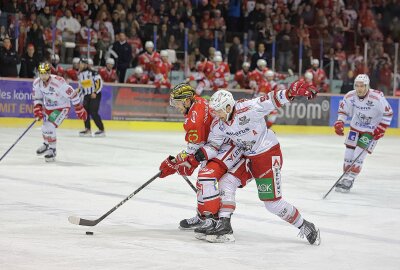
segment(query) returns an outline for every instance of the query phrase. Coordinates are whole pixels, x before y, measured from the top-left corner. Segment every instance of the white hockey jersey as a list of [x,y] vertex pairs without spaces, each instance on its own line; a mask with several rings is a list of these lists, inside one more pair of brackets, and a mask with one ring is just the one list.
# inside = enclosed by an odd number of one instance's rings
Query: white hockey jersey
[[205,150],[208,160],[215,157],[218,150],[227,138],[231,139],[234,144],[242,148],[245,156],[254,156],[263,153],[267,151],[279,143],[273,130],[268,130],[266,125],[265,116],[285,104],[289,102],[286,94],[286,90],[280,90],[282,91],[272,92],[267,95],[249,100],[240,101],[236,102],[233,114],[231,120],[227,122],[221,120],[215,119],[213,123],[207,144],[202,148]]
[[340,103],[338,111],[338,120],[342,121],[346,123],[347,118],[351,118],[350,123],[350,127],[355,130],[362,132],[368,132],[372,133],[375,128],[381,123],[389,126],[393,116],[393,110],[381,91],[370,89],[364,99],[360,99],[357,95],[355,90],[348,92]]
[[77,93],[62,77],[55,75],[50,75],[49,80],[45,86],[44,82],[40,78],[36,78],[33,83],[33,95],[34,105],[38,104],[42,104],[46,110],[51,110],[65,108],[70,108],[71,104],[76,105],[80,103],[80,99]]

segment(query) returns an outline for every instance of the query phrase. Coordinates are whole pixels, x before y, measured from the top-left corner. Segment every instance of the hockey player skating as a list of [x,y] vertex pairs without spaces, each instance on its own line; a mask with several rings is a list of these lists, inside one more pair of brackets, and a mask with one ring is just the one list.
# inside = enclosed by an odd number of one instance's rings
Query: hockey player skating
[[[174,107],[182,113],[185,117],[184,128],[186,132],[185,139],[187,143],[187,148],[176,156],[169,156],[161,163],[160,168],[161,173],[160,179],[177,172],[181,175],[191,175],[196,167],[189,168],[182,166],[176,166],[176,162],[185,159],[187,155],[192,155],[201,147],[206,143],[209,134],[212,118],[207,101],[200,97],[196,97],[194,88],[185,83],[181,83],[173,88],[170,95],[170,105]],[[197,213],[194,218],[185,219],[180,222],[180,229],[189,230],[195,230],[196,233],[200,233],[211,225],[211,219],[206,220],[205,216],[216,218],[218,212],[220,207],[220,198],[217,183],[222,176],[239,161],[242,155],[242,151],[236,146],[229,144],[223,144],[213,159],[203,163],[199,171],[196,184],[198,192],[197,195]]]
[[86,120],[87,116],[87,112],[80,103],[80,98],[76,91],[60,76],[50,74],[51,68],[48,63],[41,63],[38,68],[39,78],[35,79],[33,83],[33,95],[34,105],[33,112],[35,117],[40,120],[43,119],[42,131],[44,142],[42,146],[35,151],[39,155],[45,155],[45,159],[47,162],[54,161],[56,156],[56,129],[63,121],[67,117],[71,104],[74,105],[75,112],[80,119]]
[[[317,94],[316,89],[303,82],[297,81],[290,86],[288,90],[281,90],[255,99],[236,102],[231,93],[225,90],[221,90],[212,95],[210,102],[210,107],[214,112],[217,118],[212,124],[212,128],[207,143],[194,153],[179,161],[177,165],[192,169],[197,166],[200,162],[214,158],[225,140],[229,139],[244,151],[244,157],[249,160],[249,171],[256,181],[259,197],[264,202],[266,209],[282,219],[300,229],[300,236],[306,237],[309,243],[319,245],[320,241],[319,231],[314,224],[303,219],[296,207],[283,200],[282,195],[281,179],[282,155],[279,143],[274,132],[266,129],[264,117],[272,111],[293,100],[295,96],[304,96],[311,99]],[[222,195],[222,206],[220,210],[220,217],[216,225],[206,231],[206,240],[212,242],[233,241],[233,232],[230,221],[230,215],[234,208],[234,198],[232,194],[241,183],[250,177],[242,167],[243,175],[238,174],[234,177],[235,181],[225,180],[220,184],[220,191]],[[246,166],[244,162],[238,166]]]
[[[355,78],[354,85],[354,89],[346,94],[340,103],[338,111],[338,118],[334,125],[336,135],[344,136],[344,125],[349,117],[350,119],[350,130],[345,140],[346,149],[345,151],[343,168],[344,172],[348,171],[337,184],[335,190],[339,192],[349,192],[353,185],[355,179],[360,172],[367,153],[371,154],[376,145],[378,140],[383,137],[386,129],[390,124],[393,116],[393,112],[391,107],[381,91],[375,90],[369,88],[370,81],[368,75],[364,74],[360,74]],[[354,164],[350,169],[349,167],[354,162]],[[354,161],[358,156],[358,160]]]

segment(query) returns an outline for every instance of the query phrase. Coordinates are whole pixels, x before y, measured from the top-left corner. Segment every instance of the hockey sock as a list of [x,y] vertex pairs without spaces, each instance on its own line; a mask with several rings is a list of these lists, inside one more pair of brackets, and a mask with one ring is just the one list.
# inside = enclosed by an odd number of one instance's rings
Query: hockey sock
[[303,219],[297,208],[287,202],[281,198],[282,199],[280,199],[276,201],[264,201],[265,206],[268,211],[276,215],[282,219],[283,220],[293,225],[298,228],[300,228],[303,223]]

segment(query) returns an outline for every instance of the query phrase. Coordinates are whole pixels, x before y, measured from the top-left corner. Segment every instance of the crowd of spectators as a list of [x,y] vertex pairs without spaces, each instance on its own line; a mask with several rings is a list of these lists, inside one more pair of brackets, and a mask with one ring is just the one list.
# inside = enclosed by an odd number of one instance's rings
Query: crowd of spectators
[[[387,94],[391,88],[394,63],[394,43],[399,42],[400,36],[400,0],[347,0],[171,0],[167,1],[151,0],[1,0],[0,4],[0,40],[2,49],[0,61],[0,76],[17,76],[15,69],[4,70],[4,63],[9,67],[21,62],[31,64],[44,59],[50,60],[52,54],[59,53],[61,63],[72,64],[72,58],[89,54],[94,60],[95,66],[105,66],[106,59],[111,56],[116,58],[116,66],[122,66],[117,63],[124,59],[123,68],[136,67],[146,41],[153,41],[156,50],[176,50],[177,61],[172,68],[184,70],[184,51],[187,46],[189,57],[189,68],[195,70],[196,62],[205,58],[211,58],[210,46],[220,51],[232,74],[240,70],[244,61],[250,62],[250,69],[254,69],[258,59],[267,60],[267,66],[271,68],[273,46],[275,50],[275,71],[286,72],[290,69],[297,71],[299,67],[299,47],[302,43],[303,61],[303,72],[310,68],[312,59],[321,59],[325,71],[329,75],[329,65],[333,59],[334,67],[333,78],[343,80],[345,84],[351,84],[352,79],[359,73],[369,73],[373,86],[380,88]],[[119,33],[125,33],[127,43],[131,46],[131,57],[117,58],[109,50],[118,43],[122,44]],[[368,59],[364,59],[364,48],[368,42]],[[185,29],[189,31],[185,47]],[[20,76],[26,77],[28,72],[24,69]],[[37,60],[32,59],[32,49]]]

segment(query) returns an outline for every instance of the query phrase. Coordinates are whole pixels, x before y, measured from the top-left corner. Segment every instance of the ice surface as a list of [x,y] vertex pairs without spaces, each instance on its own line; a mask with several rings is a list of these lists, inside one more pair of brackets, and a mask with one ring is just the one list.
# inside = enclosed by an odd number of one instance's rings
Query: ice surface
[[[37,269],[43,270],[66,269],[272,269],[342,270],[347,269],[400,269],[400,202],[399,137],[384,137],[378,144],[373,155],[367,157],[364,168],[350,194],[332,192],[325,201],[322,197],[341,174],[344,149],[342,136],[300,136],[278,135],[284,156],[283,179],[283,193],[286,200],[294,204],[305,218],[313,222],[321,229],[322,246],[309,246],[305,239],[297,238],[298,230],[266,211],[258,197],[254,182],[237,192],[237,208],[232,222],[237,242],[233,244],[212,244],[195,240],[193,233],[177,230],[179,220],[195,215],[195,194],[180,176],[157,179],[95,227],[83,227],[68,223],[68,216],[73,215],[89,219],[97,219],[158,172],[159,163],[170,154],[175,154],[184,148],[183,133],[108,132],[106,138],[79,138],[76,130],[58,130],[57,163],[46,164],[44,158],[35,156],[35,150],[42,144],[40,128],[35,128],[28,133],[0,164],[0,270]],[[24,130],[1,128],[0,154],[1,156]],[[84,235],[89,229],[94,235]]]

